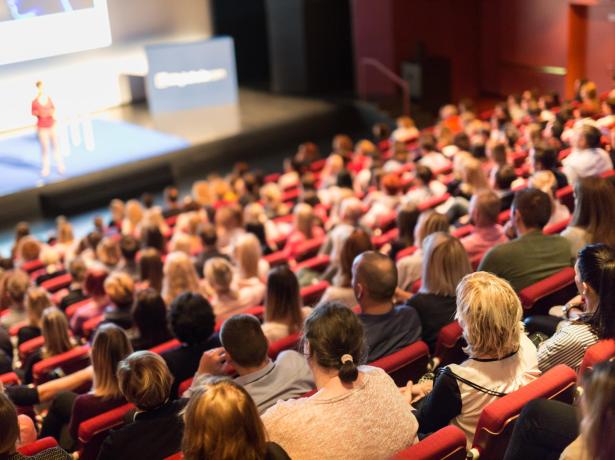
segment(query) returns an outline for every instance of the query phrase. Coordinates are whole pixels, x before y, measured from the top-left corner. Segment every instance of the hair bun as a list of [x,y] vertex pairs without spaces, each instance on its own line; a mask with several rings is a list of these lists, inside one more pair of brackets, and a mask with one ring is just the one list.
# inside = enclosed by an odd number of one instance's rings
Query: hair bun
[[342,363],[338,373],[340,380],[344,383],[351,383],[357,380],[358,376],[358,368],[354,361],[353,355],[348,354],[344,354],[340,359],[341,363]]

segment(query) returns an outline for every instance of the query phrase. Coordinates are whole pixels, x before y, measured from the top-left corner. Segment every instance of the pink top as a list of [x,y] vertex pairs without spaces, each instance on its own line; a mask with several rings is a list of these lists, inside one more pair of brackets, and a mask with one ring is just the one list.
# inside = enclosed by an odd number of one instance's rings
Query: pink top
[[509,241],[505,234],[502,226],[496,224],[490,227],[475,227],[471,234],[461,239],[461,242],[467,252],[470,259],[481,256],[482,257],[488,250],[497,245],[507,242]]
[[358,460],[387,459],[397,452],[416,442],[418,423],[412,412],[412,407],[404,400],[394,382],[382,369],[364,366],[360,367],[362,383],[347,393],[334,397],[326,397],[326,391],[320,391],[311,397],[281,401],[261,415],[270,440],[279,444],[293,460],[306,460],[349,459]]
[[37,117],[37,128],[52,128],[55,122],[54,115],[55,107],[51,99],[47,97],[47,103],[43,105],[40,102],[38,98],[35,98],[32,103],[32,115]]

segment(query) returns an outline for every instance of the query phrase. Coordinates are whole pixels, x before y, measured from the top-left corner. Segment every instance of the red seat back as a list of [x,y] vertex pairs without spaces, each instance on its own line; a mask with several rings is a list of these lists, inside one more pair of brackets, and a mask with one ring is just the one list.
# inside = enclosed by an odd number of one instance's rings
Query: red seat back
[[135,407],[134,405],[129,403],[116,408],[80,423],[78,430],[78,436],[81,447],[79,453],[80,460],[96,460],[102,443],[110,430],[118,427],[124,425],[124,418],[127,412]]
[[447,193],[440,196],[431,198],[419,204],[418,209],[421,212],[434,208],[442,204],[448,200],[451,196]]
[[279,353],[285,350],[297,349],[299,343],[301,339],[301,333],[295,333],[283,339],[273,342],[269,344],[268,354],[271,359],[275,359]]
[[579,370],[579,377],[582,377],[585,372],[592,369],[594,365],[612,358],[615,357],[615,340],[611,339],[607,340],[602,340],[595,344],[589,347],[586,351]]
[[[257,306],[253,307],[250,307],[244,310],[238,312],[233,315],[244,314],[252,315],[256,317],[262,322],[264,315],[265,311],[265,307],[261,306]],[[215,329],[216,333],[220,331],[225,320],[221,320],[216,322]]]
[[382,368],[390,375],[398,386],[405,386],[409,379],[416,383],[420,377],[425,374],[427,367],[429,355],[429,350],[427,344],[422,341],[418,341],[396,352],[372,362],[371,366]]
[[9,372],[11,373],[7,373],[0,375],[0,383],[4,385],[15,385],[20,384],[20,380],[17,374],[13,372]]
[[563,402],[572,403],[576,387],[576,373],[570,368],[564,365],[558,365],[548,371],[536,380],[513,392],[485,406],[480,416],[474,438],[473,447],[478,450],[482,458],[497,460],[503,458],[515,422],[524,406],[530,401],[541,398],[557,400]]
[[319,251],[325,240],[324,236],[308,240],[299,245],[296,250],[294,258],[297,262],[301,262],[311,258],[317,255]]
[[378,236],[372,237],[372,243],[375,248],[379,249],[383,246],[392,242],[399,236],[399,230],[396,228],[394,228]]
[[297,264],[293,269],[294,272],[297,272],[302,269],[306,269],[311,270],[322,273],[327,269],[331,261],[329,255],[321,254],[322,255],[317,255]]
[[565,205],[569,208],[570,212],[574,212],[574,200],[573,185],[568,185],[556,191],[556,197],[561,203]]
[[83,323],[83,335],[87,340],[95,332],[98,327],[104,320],[104,315],[98,315],[94,317],[87,320]]
[[572,215],[570,217],[559,222],[558,222],[545,226],[543,230],[543,233],[547,235],[552,235],[561,233],[564,229],[568,226],[572,219]]
[[41,283],[41,287],[45,289],[50,293],[54,293],[62,289],[69,287],[72,281],[72,276],[71,278],[70,272],[62,275],[54,277],[45,281]]
[[398,453],[391,458],[394,460],[465,460],[466,456],[466,440],[463,431],[455,426],[450,425],[439,430],[422,440],[418,443]]
[[405,257],[410,256],[416,252],[417,248],[416,246],[410,246],[398,252],[396,256],[396,261],[398,261]]
[[467,355],[463,351],[463,347],[465,343],[462,336],[463,331],[460,325],[457,321],[454,321],[440,329],[439,333],[438,333],[434,356],[437,360],[439,366],[444,366],[450,364],[458,364],[467,359]]
[[57,442],[53,437],[46,437],[36,440],[35,442],[22,446],[17,449],[19,453],[25,456],[33,456],[45,450],[51,448],[59,446]]
[[267,255],[262,257],[267,261],[271,267],[273,267],[287,263],[288,263],[289,259],[289,255],[288,255],[287,251],[280,250]]
[[87,345],[76,347],[69,351],[49,358],[44,359],[34,364],[33,369],[33,380],[36,385],[43,383],[49,379],[49,373],[57,369],[61,370],[63,374],[67,375],[87,367],[90,363],[89,353],[91,348]]
[[156,346],[151,348],[152,349],[148,350],[154,353],[160,354],[178,347],[182,344],[181,343],[180,341],[176,339],[172,339],[168,341]]
[[469,224],[461,227],[457,228],[451,232],[451,235],[457,238],[462,238],[471,234],[474,229],[473,225]]
[[184,458],[182,452],[180,452],[166,458],[164,459],[167,460],[181,460]]
[[303,303],[303,305],[310,306],[317,304],[327,288],[330,286],[329,282],[324,280],[316,283],[312,285],[301,288],[300,293]]
[[21,344],[19,347],[18,352],[20,359],[22,362],[32,353],[36,351],[41,348],[44,344],[44,336],[38,336]]
[[32,261],[24,262],[21,267],[22,270],[29,274],[30,274],[35,271],[44,268],[44,264],[41,260],[37,259]]
[[532,315],[546,313],[551,306],[564,304],[577,293],[576,286],[574,281],[575,273],[573,267],[567,267],[544,279],[525,288],[519,292],[519,297],[525,310],[531,310]]
[[65,311],[66,315],[69,319],[73,316],[78,309],[89,304],[89,303],[93,300],[89,298],[72,304],[67,307]]

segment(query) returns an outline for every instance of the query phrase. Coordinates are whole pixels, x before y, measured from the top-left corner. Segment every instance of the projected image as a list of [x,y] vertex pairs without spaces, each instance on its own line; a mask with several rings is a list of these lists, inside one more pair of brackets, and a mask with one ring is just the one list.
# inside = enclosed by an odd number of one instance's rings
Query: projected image
[[22,20],[45,15],[62,13],[94,7],[94,0],[0,0],[0,21]]
[[15,46],[0,46],[0,65],[59,55],[108,46],[111,44],[111,38],[106,0],[0,0],[0,43],[19,45]]

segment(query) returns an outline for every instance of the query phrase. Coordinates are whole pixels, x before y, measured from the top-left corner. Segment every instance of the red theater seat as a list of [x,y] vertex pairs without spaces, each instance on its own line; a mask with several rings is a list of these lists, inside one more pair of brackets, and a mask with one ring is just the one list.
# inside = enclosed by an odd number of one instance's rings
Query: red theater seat
[[465,225],[463,226],[458,228],[452,231],[451,234],[453,236],[460,239],[471,234],[474,229],[473,225]]
[[279,353],[285,350],[295,349],[296,350],[301,339],[301,333],[295,333],[283,339],[270,343],[269,347],[268,354],[271,359],[275,359]]
[[83,336],[87,339],[89,339],[104,320],[104,315],[99,315],[85,321],[83,324]]
[[398,261],[405,257],[410,256],[416,252],[417,248],[416,246],[410,246],[398,252],[396,257],[396,261]]
[[41,283],[41,287],[45,289],[50,293],[54,293],[70,286],[72,279],[71,274],[67,273],[47,280]]
[[34,338],[23,343],[19,346],[18,353],[19,357],[22,362],[32,353],[36,351],[41,348],[45,344],[43,335],[38,337]]
[[66,308],[65,313],[69,319],[73,316],[78,309],[89,304],[92,300],[93,299],[88,298],[70,305]]
[[545,226],[543,230],[543,233],[547,235],[552,235],[561,233],[564,229],[568,226],[572,219],[572,215],[570,217],[559,222]]
[[318,238],[314,238],[306,241],[297,247],[294,258],[297,262],[301,262],[313,257],[317,255],[321,247],[324,243],[326,237],[322,237]]
[[579,370],[579,376],[582,377],[585,372],[592,369],[594,365],[612,358],[615,357],[615,340],[612,339],[608,340],[602,340],[595,344],[589,347],[586,351]]
[[151,348],[152,349],[148,350],[154,353],[161,354],[165,352],[176,348],[180,346],[181,344],[182,343],[178,340],[176,339],[172,339],[168,341],[156,346]]
[[19,453],[25,456],[33,456],[45,450],[51,448],[59,446],[57,442],[53,437],[46,437],[36,440],[35,442],[19,447],[17,450]]
[[79,460],[96,460],[102,443],[110,430],[124,425],[124,418],[127,412],[136,407],[132,404],[126,404],[82,422],[79,426],[78,433],[78,437],[81,444],[79,455]]
[[370,365],[381,368],[388,373],[398,386],[405,386],[409,380],[417,382],[420,377],[425,374],[427,367],[429,355],[429,350],[427,344],[422,341],[418,341],[396,352],[372,362]]
[[439,430],[425,438],[418,443],[398,453],[391,460],[465,460],[466,456],[466,439],[462,430],[454,426],[450,425]]
[[564,365],[558,365],[545,373],[536,380],[513,392],[487,405],[483,410],[480,416],[474,438],[471,452],[474,458],[480,457],[485,459],[494,460],[502,459],[506,450],[515,422],[524,406],[530,401],[541,398],[552,399],[568,403],[572,403],[576,387],[576,373],[570,368]]
[[390,243],[396,239],[399,234],[399,230],[396,228],[394,228],[378,236],[372,237],[372,244],[377,250],[386,244]]
[[269,264],[272,267],[285,264],[289,262],[289,257],[287,251],[280,250],[267,255],[263,257]]
[[571,213],[574,212],[574,200],[573,185],[568,185],[556,191],[556,197],[560,202],[568,207]]
[[301,288],[300,293],[304,306],[313,306],[317,304],[320,300],[325,291],[330,285],[328,282],[323,280],[316,283],[312,285]]
[[173,455],[166,458],[164,459],[167,460],[181,460],[185,457],[183,457],[183,453],[179,452],[179,453]]
[[318,272],[324,272],[328,267],[331,261],[329,255],[321,254],[308,259],[301,262],[294,266],[293,271],[297,272],[302,269],[307,269],[312,270]]
[[16,385],[20,384],[20,380],[17,374],[13,372],[9,372],[11,373],[7,373],[0,375],[0,383],[4,385]]
[[463,331],[460,325],[457,321],[454,321],[440,329],[437,338],[433,361],[434,367],[443,366],[450,364],[458,364],[467,359],[467,355],[463,351],[464,342],[463,339]]
[[519,297],[525,310],[532,314],[541,314],[546,312],[551,307],[555,305],[562,305],[577,294],[576,286],[574,282],[575,273],[573,267],[566,267],[560,271],[544,279],[525,288],[519,292]]
[[450,198],[450,194],[447,193],[438,197],[431,198],[419,204],[418,209],[421,213],[427,210],[432,209],[446,202]]
[[87,367],[90,363],[89,353],[91,348],[87,345],[75,347],[75,348],[67,352],[48,358],[42,360],[34,364],[33,369],[33,380],[34,384],[38,385],[49,380],[49,374],[53,371],[60,369],[63,374],[67,375]]
[[35,271],[44,268],[44,265],[42,261],[37,259],[32,261],[24,262],[21,267],[22,270],[29,274],[30,274]]

